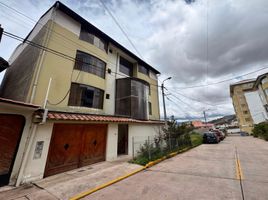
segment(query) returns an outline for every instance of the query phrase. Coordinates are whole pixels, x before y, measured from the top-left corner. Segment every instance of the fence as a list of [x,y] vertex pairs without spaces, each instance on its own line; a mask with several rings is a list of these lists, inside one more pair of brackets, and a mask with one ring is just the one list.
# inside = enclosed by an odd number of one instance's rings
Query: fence
[[190,136],[185,135],[177,138],[163,138],[154,136],[142,137],[133,137],[132,140],[132,154],[133,160],[138,159],[142,159],[141,163],[146,162],[157,159],[169,153],[174,151],[179,150],[192,145],[191,141]]

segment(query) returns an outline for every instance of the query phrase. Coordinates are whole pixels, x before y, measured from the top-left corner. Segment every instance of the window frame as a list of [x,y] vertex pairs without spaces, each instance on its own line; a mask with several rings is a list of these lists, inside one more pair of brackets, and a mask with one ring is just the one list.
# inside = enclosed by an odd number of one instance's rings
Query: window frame
[[[87,85],[79,83],[72,82],[70,87],[70,91],[68,103],[68,106],[82,107],[98,109],[103,109],[104,105],[104,95],[105,91],[99,88],[89,85]],[[85,104],[86,98],[84,97],[84,93],[90,90],[93,91],[92,106],[88,106]],[[99,102],[97,106],[93,104],[95,101]],[[98,95],[99,100],[94,99],[97,97]],[[100,92],[98,93],[100,94],[96,95],[96,92]],[[75,91],[75,93],[72,92]]]
[[[119,62],[119,72],[120,72],[130,77],[133,77],[133,67],[134,69],[133,63],[121,56],[120,55]],[[123,67],[128,69],[129,71],[130,69],[130,73],[128,74],[124,72],[125,71],[121,69],[121,66],[123,66]],[[129,66],[124,65],[123,62],[121,65],[121,61],[124,62],[126,63],[124,64],[129,64]]]
[[138,65],[138,71],[143,74],[149,76],[150,74],[150,70],[149,69],[142,65]]
[[[108,49],[108,42],[93,31],[90,31],[89,28],[83,27],[85,26],[81,25],[79,37],[80,40],[87,42],[104,51],[107,53]],[[103,46],[103,48],[101,48],[100,42],[102,42]],[[90,36],[92,36],[91,40],[89,40]]]
[[[95,75],[104,79],[106,78],[106,73],[107,63],[93,55],[90,54],[79,50],[77,50],[76,55],[76,57],[74,65],[74,69],[89,73]],[[103,69],[101,69],[101,66],[94,65],[94,63],[90,64],[85,63],[84,59],[88,59],[96,63],[97,63],[101,62],[104,66],[103,65]],[[83,60],[81,61],[80,62],[78,56],[79,54],[88,56],[87,58],[83,57]],[[100,71],[101,75],[98,74],[98,69],[95,68],[100,68],[101,72]],[[87,70],[86,71],[84,64],[89,69]],[[95,71],[97,73],[94,73],[94,69]]]

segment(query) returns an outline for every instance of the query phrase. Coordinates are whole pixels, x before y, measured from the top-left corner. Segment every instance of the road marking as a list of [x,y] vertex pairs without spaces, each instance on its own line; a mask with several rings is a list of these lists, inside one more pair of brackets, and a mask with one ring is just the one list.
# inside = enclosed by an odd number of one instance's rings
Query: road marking
[[236,158],[236,178],[241,180],[245,179],[244,178],[242,170],[241,165],[239,158]]

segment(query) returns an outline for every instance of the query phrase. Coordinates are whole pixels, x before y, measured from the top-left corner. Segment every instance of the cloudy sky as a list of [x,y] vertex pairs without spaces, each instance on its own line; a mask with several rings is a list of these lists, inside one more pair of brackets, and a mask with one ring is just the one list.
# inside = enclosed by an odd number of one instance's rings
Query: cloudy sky
[[[202,117],[203,110],[207,110],[207,114],[211,117],[226,115],[234,113],[229,94],[229,85],[242,79],[253,78],[268,71],[268,0],[263,0],[181,0],[102,0],[121,25],[138,50],[144,60],[162,72],[159,82],[172,75],[171,80],[165,82],[167,97],[167,114],[180,118]],[[18,1],[14,0],[0,0],[0,23],[5,30],[20,36],[25,37],[35,24],[33,23],[55,2],[50,0],[43,1],[31,0]],[[84,17],[90,22],[135,53],[135,51],[99,0],[63,0],[62,2]],[[3,36],[0,46],[0,55],[7,60],[19,42]],[[21,16],[4,6],[1,2],[25,14],[30,18]],[[0,81],[4,74],[0,73]]]

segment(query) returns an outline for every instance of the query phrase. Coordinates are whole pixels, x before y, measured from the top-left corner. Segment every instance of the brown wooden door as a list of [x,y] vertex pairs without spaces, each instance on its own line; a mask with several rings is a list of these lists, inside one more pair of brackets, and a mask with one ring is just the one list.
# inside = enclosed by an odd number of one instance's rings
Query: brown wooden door
[[12,170],[16,155],[20,140],[24,126],[25,122],[25,118],[23,116],[17,115],[12,115],[0,114],[0,186],[8,184],[9,180]]
[[84,166],[90,164],[102,161],[106,160],[105,159],[106,143],[106,139],[107,125],[104,125],[99,124],[95,125],[88,125],[84,127],[84,133],[83,131],[84,136],[84,140],[80,158],[80,166]]
[[92,124],[88,125],[78,124],[55,124],[53,130],[46,167],[45,176],[48,176],[63,172],[83,166],[105,160],[106,138],[107,125],[100,125]]

